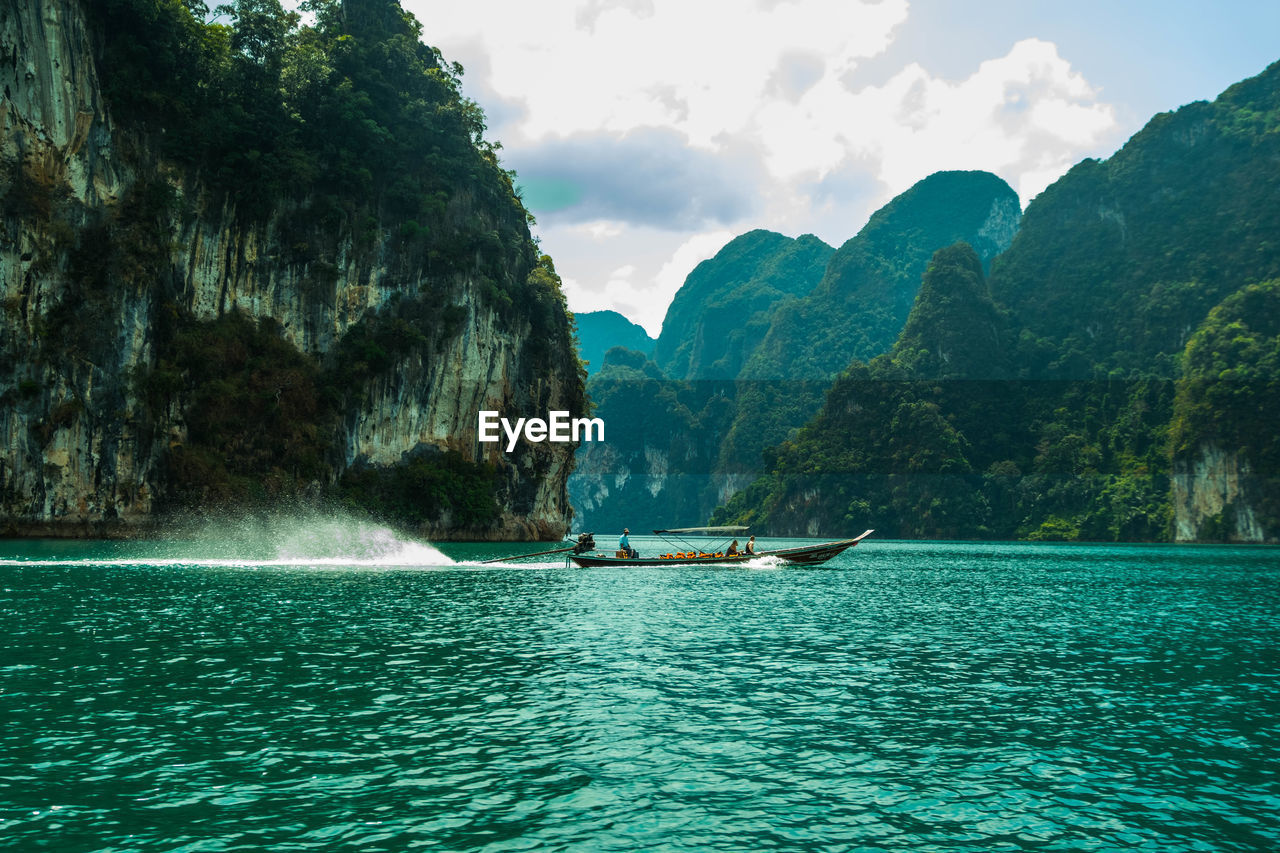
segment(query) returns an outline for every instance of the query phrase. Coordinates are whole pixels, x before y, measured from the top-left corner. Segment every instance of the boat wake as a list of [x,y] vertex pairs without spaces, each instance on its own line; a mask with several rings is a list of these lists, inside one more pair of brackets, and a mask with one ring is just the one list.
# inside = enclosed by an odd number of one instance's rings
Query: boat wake
[[459,565],[429,543],[406,538],[387,527],[340,515],[225,519],[182,526],[163,540],[109,543],[72,541],[45,544],[41,551],[22,558],[0,559],[0,566],[34,566],[49,565],[260,568],[297,567],[441,568]]
[[740,566],[750,569],[775,569],[785,567],[788,562],[776,556],[768,555],[770,556],[762,556],[748,561]]

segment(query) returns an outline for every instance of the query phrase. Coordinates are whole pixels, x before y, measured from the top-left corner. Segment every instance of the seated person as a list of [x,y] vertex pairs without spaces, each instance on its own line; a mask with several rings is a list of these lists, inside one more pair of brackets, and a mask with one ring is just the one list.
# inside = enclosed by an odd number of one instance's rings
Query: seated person
[[638,552],[631,547],[629,541],[629,528],[624,528],[624,531],[619,540],[619,550],[625,552],[627,558],[634,559],[638,557]]
[[755,537],[753,534],[749,539],[745,547],[744,553],[748,555],[755,555]]
[[735,538],[726,552],[726,556],[735,556],[739,555],[738,541]]

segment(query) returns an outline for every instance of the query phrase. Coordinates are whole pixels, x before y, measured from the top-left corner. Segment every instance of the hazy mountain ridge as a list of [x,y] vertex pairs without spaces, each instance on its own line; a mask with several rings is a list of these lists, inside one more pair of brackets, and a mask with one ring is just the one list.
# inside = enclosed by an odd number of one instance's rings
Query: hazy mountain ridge
[[632,322],[618,312],[605,310],[574,313],[580,359],[587,363],[588,376],[597,373],[604,367],[605,353],[611,348],[618,346],[651,355],[656,340],[650,337],[644,328]]

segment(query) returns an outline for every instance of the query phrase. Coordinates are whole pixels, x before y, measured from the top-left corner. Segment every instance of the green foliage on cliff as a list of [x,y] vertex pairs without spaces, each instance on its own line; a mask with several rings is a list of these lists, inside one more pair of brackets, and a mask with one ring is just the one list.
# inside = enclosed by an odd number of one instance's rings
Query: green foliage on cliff
[[283,340],[278,323],[268,318],[256,322],[235,311],[212,322],[200,322],[181,316],[170,306],[155,368],[141,378],[142,387],[155,412],[177,404],[187,431],[186,441],[170,443],[166,457],[168,493],[163,497],[170,508],[190,507],[225,508],[300,498],[332,477],[337,409],[324,396],[320,364]]
[[1267,530],[1280,530],[1280,378],[1280,279],[1243,287],[1212,310],[1187,344],[1183,378],[1179,383],[1170,433],[1170,451],[1175,462],[1193,463],[1206,446],[1241,454],[1243,463],[1254,472],[1248,497],[1259,523]]
[[739,397],[738,416],[722,451],[722,466],[731,470],[755,469],[763,449],[781,441],[819,410],[824,389],[853,359],[868,360],[889,350],[907,319],[927,264],[936,250],[962,240],[975,247],[984,265],[1003,247],[1017,223],[1021,208],[1016,194],[1003,180],[987,172],[939,172],[927,177],[877,211],[855,237],[845,242],[831,257],[821,281],[805,298],[783,302],[772,316],[766,334],[738,376],[748,381]]
[[185,440],[171,441],[164,457],[166,487],[160,501],[163,509],[222,509],[275,506],[282,502],[338,501],[387,521],[414,527],[439,521],[447,512],[451,526],[480,530],[498,518],[498,476],[493,466],[469,462],[456,453],[419,453],[399,466],[383,467],[362,464],[344,471],[338,441],[343,413],[358,404],[364,384],[382,375],[409,352],[430,353],[432,345],[450,333],[446,319],[391,313],[366,317],[323,362],[302,353],[285,340],[278,322],[266,317],[255,322],[236,310],[213,321],[198,321],[163,304],[156,366],[138,375],[139,390],[153,413],[176,408],[186,429]]
[[[975,487],[979,479],[970,459],[974,448],[947,415],[946,384],[931,381],[980,364],[985,352],[969,352],[973,339],[952,334],[945,318],[953,314],[980,320],[996,340],[1005,332],[991,303],[979,258],[966,243],[937,251],[924,276],[919,296],[897,348],[865,364],[856,360],[828,390],[822,411],[790,440],[765,452],[769,472],[713,516],[719,521],[780,527],[801,535],[834,528],[849,529],[872,518],[884,533],[911,536],[929,529],[942,536],[960,536],[982,523],[986,509]],[[884,518],[911,519],[894,530],[885,530]]]
[[151,176],[138,180],[105,214],[76,230],[60,218],[52,231],[64,245],[49,248],[49,257],[66,256],[65,288],[59,301],[48,308],[39,329],[47,356],[55,360],[82,359],[104,366],[117,355],[115,323],[124,294],[148,292],[167,270],[175,226],[175,195],[172,187],[160,177]]
[[291,261],[319,272],[336,261],[337,234],[346,235],[357,252],[383,245],[390,231],[408,280],[466,274],[484,281],[483,293],[493,306],[506,310],[540,294],[509,261],[515,255],[526,270],[539,265],[528,227],[529,216],[516,194],[511,174],[498,164],[498,146],[485,140],[483,111],[460,93],[462,67],[446,62],[437,50],[420,42],[423,26],[394,0],[310,0],[299,7],[315,17],[312,25],[274,0],[235,0],[206,22],[204,4],[182,0],[96,0],[83,5],[97,35],[103,91],[116,121],[143,132],[165,160],[199,176],[200,187],[230,200],[236,217],[264,219],[292,203],[290,216],[274,223],[279,244],[290,247]]
[[496,521],[500,514],[496,494],[500,479],[496,468],[491,464],[470,462],[454,450],[438,454],[422,454],[394,467],[357,466],[343,473],[336,492],[341,501],[351,508],[372,513],[378,517],[413,529],[435,522],[447,514],[451,527],[479,531]]
[[239,0],[221,7],[207,24],[204,3],[175,0],[97,0],[84,6],[101,39],[103,90],[117,117],[162,132],[165,158],[201,167],[206,180],[232,193],[240,202],[317,192],[336,194],[341,201],[372,196],[392,213],[423,224],[436,218],[437,192],[448,194],[464,189],[507,199],[521,222],[524,215],[515,199],[509,175],[498,168],[495,147],[483,139],[484,113],[460,92],[461,67],[444,61],[437,50],[421,43],[422,25],[393,0],[308,0],[300,8],[314,15],[314,25],[302,25],[300,15],[285,10],[277,0]]
[[741,375],[744,379],[833,378],[854,359],[867,360],[887,351],[893,344],[913,304],[926,266],[936,250],[963,240],[975,248],[984,264],[1007,245],[993,237],[1012,235],[1021,206],[1016,193],[995,174],[976,172],[941,172],[928,176],[878,210],[861,230],[832,255],[820,283],[804,299],[782,306],[770,324],[767,335]]
[[607,443],[584,443],[579,449],[575,474],[570,481],[570,494],[582,529],[619,531],[626,526],[679,526],[707,515],[717,502],[712,476],[719,440],[732,417],[732,383],[719,381],[688,381],[671,379],[641,352],[616,347],[607,352],[602,370],[591,379],[588,388],[596,413],[607,425]]
[[1180,352],[1208,311],[1243,284],[1280,277],[1280,210],[1275,165],[1280,159],[1280,63],[1230,88],[1212,103],[1199,102],[1156,116],[1108,161],[1084,160],[1030,204],[1013,245],[992,265],[991,286],[996,299],[1012,311],[1026,335],[1018,356],[1025,375],[1047,378],[1087,378],[1117,370],[1123,375],[1154,375],[1176,379]]
[[966,243],[937,250],[926,270],[914,305],[892,351],[895,363],[910,375],[925,378],[1004,378],[1008,373],[1007,349],[1011,341],[1008,319],[992,300],[985,279],[980,259]]

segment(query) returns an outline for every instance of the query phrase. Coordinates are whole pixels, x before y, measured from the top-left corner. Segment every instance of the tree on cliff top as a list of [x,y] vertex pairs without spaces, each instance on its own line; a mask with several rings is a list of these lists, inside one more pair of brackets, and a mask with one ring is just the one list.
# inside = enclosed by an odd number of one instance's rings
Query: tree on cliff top
[[423,26],[393,0],[310,0],[299,7],[315,15],[314,25],[302,25],[300,15],[284,10],[278,0],[234,0],[206,22],[202,4],[171,0],[85,0],[84,9],[96,26],[103,90],[115,117],[157,133],[165,158],[198,168],[212,188],[231,194],[243,214],[272,197],[320,196],[319,207],[352,214],[352,199],[373,199],[372,209],[405,218],[421,232],[435,225],[449,199],[461,192],[477,194],[507,211],[501,228],[527,240],[526,212],[517,200],[510,174],[498,166],[496,145],[486,141],[483,110],[461,94],[461,66],[444,62],[438,50],[420,42]]

